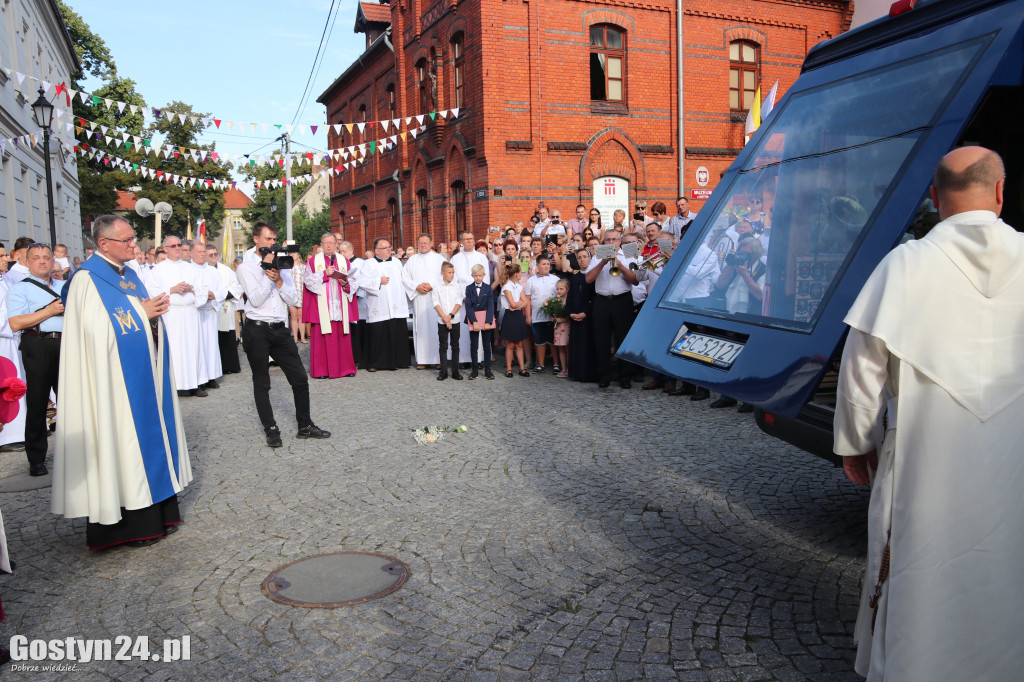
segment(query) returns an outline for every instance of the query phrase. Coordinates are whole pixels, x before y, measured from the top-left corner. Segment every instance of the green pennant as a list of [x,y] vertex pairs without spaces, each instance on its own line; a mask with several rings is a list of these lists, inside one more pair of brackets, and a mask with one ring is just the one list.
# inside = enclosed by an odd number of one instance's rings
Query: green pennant
[[275,124],[275,127],[280,130],[282,128],[282,124]]
[[148,139],[144,139],[143,142],[143,146],[147,148],[151,146],[151,140]]
[[436,112],[431,112],[429,115],[429,116],[432,121],[435,120],[436,114]]
[[372,141],[370,142],[369,143],[369,155],[373,155],[375,153],[376,145],[376,141]]
[[133,171],[138,170],[139,166],[138,164],[133,163],[132,165],[132,169]]
[[94,106],[98,106],[101,98],[97,95],[93,95],[92,98],[92,105]]

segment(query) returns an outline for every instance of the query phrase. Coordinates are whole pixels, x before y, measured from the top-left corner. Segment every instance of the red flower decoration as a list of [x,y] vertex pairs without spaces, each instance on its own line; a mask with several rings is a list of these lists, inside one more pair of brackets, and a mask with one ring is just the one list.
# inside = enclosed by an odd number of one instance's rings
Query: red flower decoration
[[17,377],[9,377],[0,384],[0,396],[4,400],[11,402],[15,402],[21,399],[27,393],[27,386],[24,381]]

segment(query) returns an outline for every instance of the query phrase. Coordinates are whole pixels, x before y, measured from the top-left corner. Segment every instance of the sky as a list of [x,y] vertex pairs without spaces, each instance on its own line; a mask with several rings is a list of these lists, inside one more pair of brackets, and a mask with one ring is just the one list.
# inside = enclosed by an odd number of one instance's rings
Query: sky
[[[290,0],[281,3],[262,0],[174,0],[131,2],[120,0],[64,0],[107,45],[122,77],[132,78],[149,107],[162,107],[175,99],[192,105],[193,111],[226,120],[274,124],[319,125],[326,123],[325,108],[314,100],[365,50],[365,34],[353,33],[358,0]],[[228,154],[266,153],[279,148],[277,129],[241,133],[235,128],[230,132],[213,131],[202,136],[201,143],[215,142],[217,151]],[[293,152],[326,149],[326,129],[314,135],[307,130],[304,136],[293,133]],[[303,113],[297,118],[304,90],[326,25],[325,50],[319,72],[312,81]],[[95,79],[86,82],[86,90],[99,86]]]

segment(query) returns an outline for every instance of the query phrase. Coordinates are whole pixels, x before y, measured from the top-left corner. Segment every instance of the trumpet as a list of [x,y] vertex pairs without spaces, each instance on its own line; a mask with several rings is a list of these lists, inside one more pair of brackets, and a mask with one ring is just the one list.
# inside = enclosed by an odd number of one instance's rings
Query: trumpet
[[632,263],[628,266],[633,272],[637,272],[641,267],[646,268],[652,272],[655,272],[657,268],[662,267],[669,262],[669,257],[661,252],[659,252],[649,256],[639,263]]
[[618,261],[616,258],[612,263],[609,269],[609,275],[613,277],[617,277],[621,276],[621,270],[618,265]]

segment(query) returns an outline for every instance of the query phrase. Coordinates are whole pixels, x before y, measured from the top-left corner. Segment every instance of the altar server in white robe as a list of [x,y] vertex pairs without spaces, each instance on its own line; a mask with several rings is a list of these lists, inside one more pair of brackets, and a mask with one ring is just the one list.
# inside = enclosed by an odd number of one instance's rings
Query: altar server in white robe
[[123,264],[130,258],[134,229],[122,218],[110,215],[97,217],[92,228],[99,248],[69,282],[61,350],[51,510],[68,518],[87,517],[86,541],[91,550],[127,543],[149,545],[178,530],[181,518],[176,497],[193,478],[171,372],[171,358],[161,317],[169,307],[169,298],[163,294],[149,298],[137,273]]
[[[462,250],[454,254],[450,260],[455,268],[455,279],[464,292],[466,286],[473,283],[472,267],[478,264],[484,267],[484,283],[490,286],[491,282],[490,267],[489,261],[485,255],[475,250],[475,239],[472,232],[465,231],[460,234]],[[469,324],[463,325],[460,334],[460,363],[466,363],[471,361],[469,333]],[[478,352],[477,357],[482,357],[482,337],[478,345]]]
[[366,300],[366,291],[358,287],[359,270],[366,259],[356,258],[352,242],[342,240],[339,244],[339,253],[349,260],[350,266],[349,278],[353,285],[356,285],[356,297],[358,320],[350,326],[353,355],[357,367],[366,368],[365,351],[366,323],[368,314]]
[[227,287],[217,270],[216,265],[207,262],[207,248],[200,242],[196,242],[191,250],[193,263],[199,270],[207,291],[207,301],[199,305],[199,329],[200,335],[199,356],[200,360],[199,375],[200,386],[205,389],[219,389],[218,379],[223,375],[218,338],[219,324],[219,307],[227,295]]
[[242,297],[242,289],[234,270],[219,260],[220,256],[217,248],[211,245],[207,247],[207,265],[215,266],[222,283],[226,290],[226,297],[218,304],[218,343],[220,359],[223,373],[228,374],[240,373],[240,368],[237,347],[238,338],[236,332],[236,311],[241,309]]
[[842,361],[836,406],[834,451],[844,457],[844,469],[853,482],[872,485],[868,514],[868,558],[855,633],[858,649],[855,670],[870,680],[1019,680],[1024,641],[1024,352],[1024,236],[997,218],[1003,205],[1004,167],[997,154],[980,147],[962,147],[947,154],[936,169],[932,198],[942,220],[923,238],[897,247],[877,266],[844,321],[851,326]]
[[442,363],[439,357],[437,328],[438,318],[432,302],[432,292],[441,282],[441,264],[446,262],[443,256],[433,251],[432,238],[427,234],[421,234],[417,240],[417,252],[408,259],[403,269],[403,282],[407,294],[413,305],[413,338],[417,370]]
[[407,327],[409,303],[402,280],[402,264],[392,253],[390,242],[387,238],[379,237],[374,242],[374,257],[363,262],[357,275],[358,287],[366,291],[367,313],[368,317],[364,352],[368,371],[373,372],[382,369],[408,368],[410,355],[408,346]]
[[[6,300],[7,290],[30,274],[25,262],[27,255],[27,248],[34,241],[27,237],[19,237],[14,243],[11,253],[8,270],[0,281],[0,355],[10,360],[16,369],[18,378],[25,381],[25,373],[19,348],[22,332],[15,332],[9,327]],[[19,400],[20,407],[16,414],[0,433],[0,446],[24,442],[26,411],[26,400],[23,395]]]
[[165,237],[163,245],[168,258],[155,266],[151,272],[147,285],[150,295],[164,293],[170,295],[170,308],[164,320],[167,329],[168,341],[173,359],[175,384],[180,395],[206,396],[207,392],[200,387],[199,364],[200,338],[198,308],[207,302],[209,290],[197,267],[181,258],[182,242],[178,236]]

